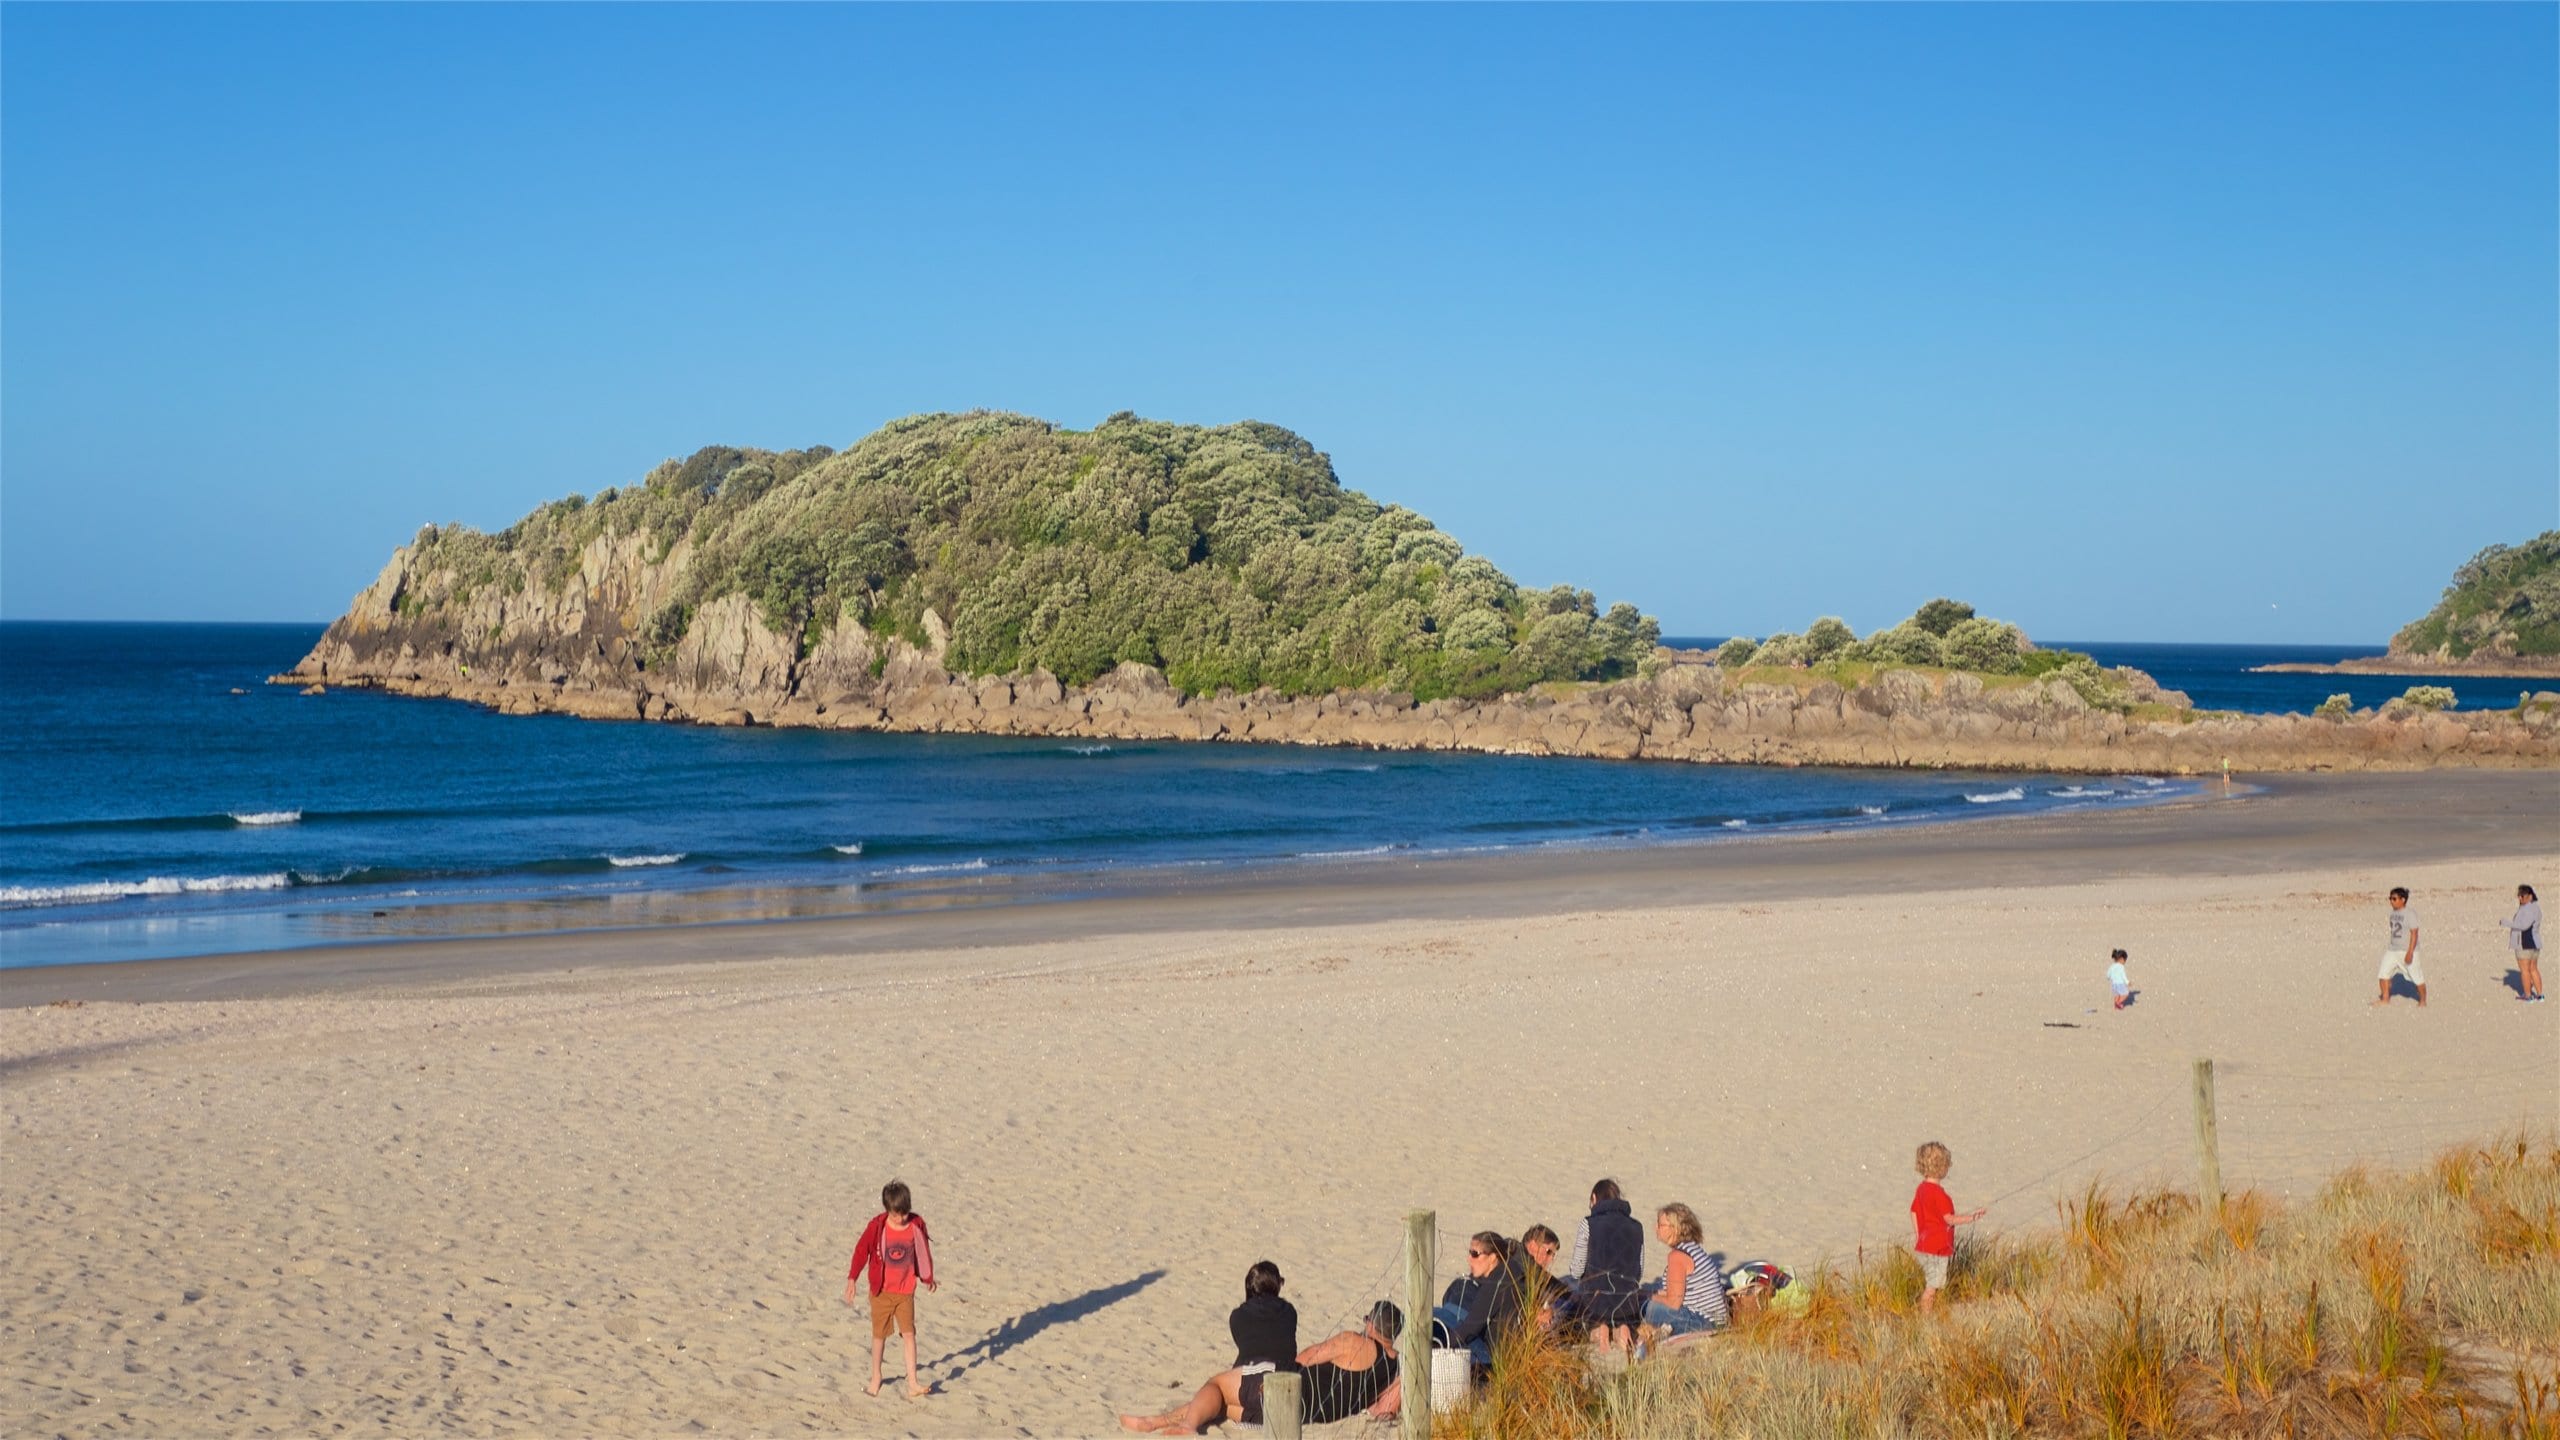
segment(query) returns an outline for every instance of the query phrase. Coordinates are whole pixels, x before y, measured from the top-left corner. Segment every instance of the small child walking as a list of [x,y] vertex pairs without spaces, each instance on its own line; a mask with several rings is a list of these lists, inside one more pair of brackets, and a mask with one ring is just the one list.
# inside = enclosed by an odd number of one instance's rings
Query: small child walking
[[867,1224],[853,1253],[844,1296],[845,1304],[855,1304],[858,1282],[868,1266],[871,1303],[871,1373],[866,1393],[877,1397],[883,1384],[882,1369],[887,1339],[894,1329],[902,1336],[910,1398],[922,1398],[928,1393],[918,1377],[915,1288],[937,1289],[928,1230],[923,1216],[913,1213],[910,1187],[894,1178],[881,1191],[882,1212]]
[[2130,992],[2127,964],[2128,956],[2124,949],[2117,948],[2111,951],[2111,961],[2106,972],[2113,996],[2113,1009],[2120,1011],[2128,1007]]
[[1980,1209],[1961,1215],[1954,1213],[1952,1200],[1939,1183],[1951,1171],[1951,1150],[1941,1142],[1933,1141],[1920,1145],[1916,1153],[1916,1169],[1921,1178],[1910,1204],[1916,1227],[1914,1250],[1924,1275],[1924,1289],[1919,1307],[1924,1315],[1933,1312],[1939,1292],[1944,1289],[1954,1248],[1954,1226],[1977,1222],[1985,1212]]

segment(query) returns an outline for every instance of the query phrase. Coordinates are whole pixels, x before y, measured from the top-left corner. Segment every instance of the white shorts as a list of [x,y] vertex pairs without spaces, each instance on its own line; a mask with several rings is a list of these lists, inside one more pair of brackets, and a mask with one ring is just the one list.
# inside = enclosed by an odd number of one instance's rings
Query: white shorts
[[2388,981],[2396,974],[2404,975],[2415,985],[2426,984],[2420,956],[2407,952],[2405,960],[2403,951],[2394,950],[2383,952],[2377,980]]
[[1947,1280],[1950,1257],[1914,1251],[1915,1257],[1919,1262],[1924,1278],[1924,1288],[1928,1290],[1944,1290]]

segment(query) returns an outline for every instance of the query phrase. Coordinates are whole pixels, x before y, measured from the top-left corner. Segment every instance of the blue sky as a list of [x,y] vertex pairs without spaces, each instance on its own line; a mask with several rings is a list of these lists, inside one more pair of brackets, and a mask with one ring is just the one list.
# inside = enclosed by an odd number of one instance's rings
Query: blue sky
[[1675,633],[1765,632],[1836,612],[1869,629],[1949,592],[2050,638],[2367,641],[2423,610],[2471,551],[2560,524],[2560,128],[2553,6],[1456,8],[7,6],[0,20],[0,614],[12,618],[326,619],[425,521],[501,526],[545,498],[622,483],[705,443],[845,445],[901,413],[991,406],[1084,426],[1119,408],[1181,421],[1272,420],[1327,449],[1348,484],[1418,509],[1528,583],[1569,580],[1642,605]]

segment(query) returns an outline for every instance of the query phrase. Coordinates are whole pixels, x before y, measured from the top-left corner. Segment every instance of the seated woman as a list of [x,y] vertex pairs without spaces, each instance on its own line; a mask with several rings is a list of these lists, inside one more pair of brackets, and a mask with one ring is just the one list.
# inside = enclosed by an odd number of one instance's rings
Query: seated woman
[[1230,1330],[1237,1349],[1235,1368],[1265,1363],[1280,1369],[1295,1369],[1298,1317],[1293,1306],[1279,1295],[1285,1281],[1273,1261],[1256,1261],[1247,1274],[1244,1301],[1230,1315]]
[[1657,1212],[1656,1234],[1669,1249],[1664,1278],[1646,1285],[1645,1323],[1660,1339],[1724,1328],[1730,1321],[1730,1307],[1721,1267],[1702,1244],[1702,1226],[1694,1211],[1683,1203],[1664,1204]]
[[[1328,1424],[1360,1414],[1382,1419],[1399,1412],[1401,1391],[1394,1346],[1404,1327],[1403,1313],[1394,1303],[1382,1300],[1372,1307],[1360,1331],[1346,1331],[1301,1351],[1296,1356],[1302,1379],[1301,1419],[1307,1424]],[[1225,1370],[1211,1376],[1189,1402],[1170,1411],[1148,1416],[1122,1414],[1119,1423],[1132,1432],[1192,1436],[1223,1420],[1256,1425],[1263,1423],[1264,1383],[1273,1370],[1259,1365]]]
[[1516,1332],[1543,1333],[1556,1283],[1526,1245],[1515,1245],[1495,1232],[1481,1232],[1470,1237],[1466,1264],[1473,1283],[1463,1307],[1440,1306],[1433,1311],[1436,1345],[1467,1349],[1476,1368],[1490,1368],[1496,1352],[1507,1346]]
[[1613,1344],[1632,1350],[1645,1301],[1640,1288],[1643,1232],[1615,1181],[1605,1178],[1593,1184],[1589,1212],[1578,1235],[1576,1254],[1579,1272],[1571,1298],[1574,1323],[1588,1326],[1592,1345],[1603,1348]]

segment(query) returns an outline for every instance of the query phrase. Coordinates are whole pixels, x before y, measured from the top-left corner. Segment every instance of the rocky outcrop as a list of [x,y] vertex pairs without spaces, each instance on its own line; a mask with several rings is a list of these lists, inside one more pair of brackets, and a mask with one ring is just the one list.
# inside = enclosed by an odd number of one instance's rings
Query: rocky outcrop
[[2537,679],[2560,678],[2560,657],[2532,657],[2485,651],[2457,659],[2439,654],[2392,654],[2354,658],[2334,663],[2286,662],[2253,667],[2255,673],[2287,673],[2384,675],[2413,677],[2460,677]]
[[1674,653],[1650,675],[1606,685],[1554,686],[1478,702],[1381,693],[1184,695],[1150,667],[1126,663],[1085,686],[1068,686],[1044,671],[972,678],[944,666],[942,617],[928,614],[925,647],[867,633],[847,615],[811,643],[767,627],[742,595],[707,603],[656,664],[638,634],[683,555],[648,556],[639,536],[590,544],[574,581],[553,592],[454,589],[450,573],[416,574],[404,548],[295,669],[274,679],[298,686],[358,687],[481,703],[508,713],[705,723],[1130,740],[1226,741],[1737,763],[1957,767],[2079,772],[2352,769],[2407,769],[2434,766],[2549,766],[2560,762],[2560,703],[2485,713],[2434,713],[2394,707],[2343,718],[2202,713],[2142,680],[2134,713],[2092,706],[2065,680],[1989,681],[1976,675],[1890,670],[1853,689],[1803,672],[1782,683],[1755,682]]

